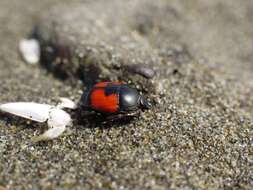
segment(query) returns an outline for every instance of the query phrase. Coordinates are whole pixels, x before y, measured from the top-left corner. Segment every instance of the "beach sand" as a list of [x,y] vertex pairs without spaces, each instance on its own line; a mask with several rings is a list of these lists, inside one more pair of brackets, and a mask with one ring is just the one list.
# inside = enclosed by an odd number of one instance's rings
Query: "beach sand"
[[[75,112],[70,112],[75,123],[59,138],[49,142],[32,143],[31,138],[42,133],[47,129],[47,124],[39,124],[0,112],[0,186],[10,189],[163,189],[253,189],[253,77],[252,73],[253,69],[253,2],[249,0],[241,1],[198,0],[178,1],[153,0],[110,1],[75,1],[71,2],[55,0],[34,1],[30,0],[1,0],[0,5],[0,80],[0,103],[19,101],[31,101],[56,105],[59,97],[68,97],[78,103],[83,89],[97,81],[123,81],[141,91],[153,105],[151,109],[141,113],[139,117],[131,121],[115,122],[107,124],[78,117]],[[18,51],[19,40],[28,37],[33,30],[41,44],[43,52],[41,65],[28,65],[23,61]]]

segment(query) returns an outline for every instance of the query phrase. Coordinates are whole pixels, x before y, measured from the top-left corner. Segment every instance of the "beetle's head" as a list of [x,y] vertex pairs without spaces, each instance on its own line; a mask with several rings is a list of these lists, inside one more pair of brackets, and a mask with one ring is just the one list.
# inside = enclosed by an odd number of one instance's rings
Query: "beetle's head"
[[140,96],[139,103],[139,107],[143,110],[152,108],[151,107],[151,105],[144,96]]
[[141,95],[139,93],[136,89],[132,88],[129,87],[125,85],[126,86],[122,86],[120,90],[120,106],[123,112],[124,111],[134,111],[138,109],[143,109],[141,110],[149,109],[150,107],[150,105],[146,99]]

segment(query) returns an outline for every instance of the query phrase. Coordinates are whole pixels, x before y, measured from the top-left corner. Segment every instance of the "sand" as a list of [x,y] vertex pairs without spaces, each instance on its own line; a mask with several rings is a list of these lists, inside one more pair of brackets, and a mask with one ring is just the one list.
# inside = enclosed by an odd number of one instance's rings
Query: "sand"
[[[225,1],[193,1],[137,0],[125,1],[69,1],[46,0],[38,2],[30,0],[20,1],[16,0],[10,1],[0,1],[0,55],[1,103],[16,101],[32,101],[56,105],[60,96],[68,97],[78,102],[83,90],[97,81],[123,81],[141,91],[153,105],[151,109],[141,113],[137,119],[106,123],[89,119],[70,111],[75,123],[59,138],[48,142],[32,143],[30,139],[48,129],[46,124],[39,124],[0,112],[0,186],[10,189],[225,189],[253,189],[253,183],[253,119],[253,73],[253,34],[252,19],[253,3],[249,0],[241,2],[235,0]],[[28,65],[22,60],[17,48],[19,40],[30,35],[36,27],[35,35],[41,43],[43,51],[41,65]]]

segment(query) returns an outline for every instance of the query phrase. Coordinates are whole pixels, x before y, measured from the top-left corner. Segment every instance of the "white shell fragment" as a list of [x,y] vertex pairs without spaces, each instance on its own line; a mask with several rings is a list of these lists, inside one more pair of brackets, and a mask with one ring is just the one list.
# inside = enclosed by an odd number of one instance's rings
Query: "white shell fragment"
[[0,105],[0,110],[6,112],[25,118],[35,121],[40,122],[45,122],[49,117],[49,111],[52,107],[51,105],[34,103],[32,102],[14,102],[12,103],[8,103]]
[[65,131],[66,127],[72,124],[72,121],[69,114],[66,112],[60,109],[56,108],[53,108],[50,110],[48,122],[48,126],[52,128],[48,130],[45,133],[37,137],[35,137],[32,139],[34,143],[35,142],[49,140],[56,138],[62,134]]
[[49,140],[56,138],[62,134],[65,131],[66,127],[64,126],[60,126],[62,127],[55,127],[48,130],[43,134],[38,136],[33,137],[32,140],[34,142],[44,141]]
[[25,62],[29,64],[35,64],[39,62],[40,60],[40,45],[38,41],[39,40],[33,39],[21,39],[19,43],[19,50]]
[[69,125],[71,124],[71,119],[69,114],[63,110],[56,108],[54,108],[50,110],[50,112],[48,122],[49,127],[59,127]]
[[62,97],[60,98],[59,98],[61,102],[61,103],[56,106],[59,108],[63,108],[76,109],[77,107],[76,103],[71,100],[67,98]]
[[70,100],[66,98],[61,98],[61,103],[57,106],[53,106],[46,104],[42,104],[30,102],[18,102],[8,103],[0,105],[0,111],[6,112],[25,118],[35,121],[39,122],[43,122],[47,121],[48,125],[50,129],[48,130],[43,134],[39,136],[33,138],[32,141],[35,142],[49,140],[56,138],[60,135],[65,131],[66,127],[72,125],[72,121],[70,115],[65,111],[60,108],[69,108],[73,109],[76,108],[76,104]]

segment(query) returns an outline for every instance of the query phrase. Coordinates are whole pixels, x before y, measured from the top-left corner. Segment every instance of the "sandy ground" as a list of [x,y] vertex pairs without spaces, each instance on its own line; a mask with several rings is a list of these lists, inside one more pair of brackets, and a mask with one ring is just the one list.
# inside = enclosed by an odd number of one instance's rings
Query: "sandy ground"
[[[1,0],[0,5],[0,65],[1,93],[0,102],[21,101],[34,101],[44,103],[56,104],[58,97],[65,96],[78,101],[82,93],[82,89],[96,81],[111,80],[122,80],[142,91],[153,105],[152,109],[142,113],[138,119],[127,122],[114,122],[106,125],[79,117],[73,111],[74,126],[58,139],[48,142],[32,143],[31,138],[45,131],[47,126],[0,113],[0,186],[10,189],[224,189],[253,189],[253,121],[253,75],[253,32],[252,19],[253,3],[249,0],[241,2],[235,0],[229,1],[208,0],[198,1],[133,0],[129,1],[63,1]],[[24,63],[17,50],[18,41],[30,34],[36,25],[36,35],[42,44],[43,52],[41,65],[32,66]],[[154,71],[155,75],[148,78],[133,72],[132,66],[145,67],[145,71]]]

